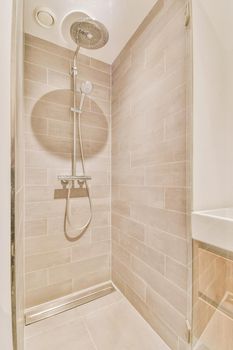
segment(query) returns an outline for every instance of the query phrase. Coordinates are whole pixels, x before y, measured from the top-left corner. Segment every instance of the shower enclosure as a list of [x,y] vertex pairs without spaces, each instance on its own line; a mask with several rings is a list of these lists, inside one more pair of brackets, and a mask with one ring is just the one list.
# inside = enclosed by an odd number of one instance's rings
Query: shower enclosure
[[[215,33],[205,9],[215,9],[207,1],[195,2],[203,11],[192,13],[191,3],[177,0],[161,0],[155,1],[140,20],[112,60],[107,59],[106,50],[110,45],[113,52],[120,42],[118,35],[123,35],[122,43],[132,19],[147,6],[138,0],[125,21],[125,10],[119,2],[108,3],[99,1],[98,6],[103,6],[103,24],[110,18],[112,26],[106,26],[75,8],[70,13],[67,7],[59,18],[54,9],[32,7],[32,1],[25,0],[25,14],[30,7],[33,24],[25,17],[25,34],[22,34],[22,1],[15,0],[15,12],[12,60],[13,94],[12,123],[12,293],[13,323],[15,350],[24,350],[24,332],[57,315],[56,321],[68,317],[66,311],[115,293],[124,297],[172,350],[196,349],[220,350],[229,350],[233,346],[230,336],[232,312],[232,254],[197,239],[198,232],[192,227],[191,212],[223,206],[231,206],[230,190],[232,170],[226,158],[231,159],[231,135],[225,132],[231,129],[231,93],[218,90],[226,80],[228,88],[233,84],[227,70],[215,75],[216,71],[206,60],[210,55],[206,52],[200,61],[199,50],[204,47],[208,52],[208,42],[217,44],[211,55],[217,58],[216,51],[221,56],[218,39],[212,41],[210,33]],[[114,346],[118,350],[128,346],[119,320],[116,326],[118,342],[112,340],[111,317],[104,319],[104,326],[92,335],[95,343],[99,342],[99,333],[106,329],[105,349]],[[52,30],[33,26],[40,25],[37,19],[46,18],[46,25],[59,26],[59,38],[51,37]],[[207,108],[213,102],[214,108],[202,114],[200,105],[195,102],[204,95]],[[222,321],[227,334],[225,346],[216,329]],[[229,57],[222,61],[221,67],[230,67],[231,57],[228,48]],[[120,12],[123,28],[113,28]],[[220,162],[224,153],[224,168],[212,164],[216,159]],[[229,108],[222,124],[221,114],[223,105]],[[95,58],[93,52],[103,52],[101,60]],[[224,193],[229,200],[214,201]],[[214,127],[211,119],[205,120],[211,111],[214,116]],[[225,38],[226,33],[214,27],[219,35]],[[110,7],[113,3],[120,7],[119,12]],[[200,204],[203,192],[206,200],[205,204]],[[68,3],[60,1],[57,10]],[[216,87],[213,98],[208,94]],[[203,79],[198,89],[197,79]],[[225,184],[224,188],[219,185],[219,179]],[[205,144],[209,146],[210,153],[206,152]],[[216,105],[220,96],[222,105]],[[216,9],[214,17],[222,11]],[[195,41],[198,29],[198,37],[202,40]],[[24,58],[24,74],[21,66]],[[22,86],[24,77],[24,97]]]
[[[17,333],[23,335],[19,327],[26,323],[25,332],[58,313],[60,319],[65,311],[109,294],[115,290],[119,290],[167,344],[173,350],[190,346],[190,318],[189,307],[190,295],[188,287],[190,238],[187,217],[190,207],[186,198],[190,185],[186,176],[190,162],[187,150],[189,115],[186,103],[186,35],[189,30],[188,15],[185,22],[186,5],[178,0],[157,0],[135,28],[135,34],[128,34],[128,39],[111,62],[105,62],[94,58],[92,52],[107,49],[109,44],[114,49],[119,43],[110,35],[113,28],[109,25],[110,37],[102,24],[77,11],[56,17],[55,8],[46,15],[54,18],[54,27],[60,25],[59,35],[71,43],[72,50],[49,41],[50,29],[43,28],[44,36],[31,31],[30,25],[25,24],[26,32],[24,36],[24,121],[22,125],[25,165],[21,162],[25,173],[23,186],[25,214],[24,228],[25,262],[22,279],[25,280],[24,303],[21,308],[21,323],[17,320]],[[127,25],[124,31],[114,28],[117,35],[127,33]],[[33,8],[29,14],[38,16],[38,8]],[[109,7],[109,17],[118,14]],[[119,339],[122,348],[127,346],[124,339]],[[146,7],[139,2],[139,14]],[[18,350],[23,349],[23,343],[18,340]],[[20,281],[16,281],[16,289],[21,286]],[[60,18],[66,23],[65,27],[59,22]],[[26,8],[31,8],[32,3],[28,2]],[[135,17],[128,14],[128,21]]]

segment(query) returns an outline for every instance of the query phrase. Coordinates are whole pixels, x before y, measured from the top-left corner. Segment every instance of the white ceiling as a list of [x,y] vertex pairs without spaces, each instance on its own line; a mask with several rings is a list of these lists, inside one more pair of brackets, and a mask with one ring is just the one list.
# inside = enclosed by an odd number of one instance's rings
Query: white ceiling
[[[109,41],[104,48],[96,50],[82,50],[81,52],[83,53],[111,64],[117,56],[157,1],[158,0],[25,0],[24,20],[25,24],[25,32],[68,48],[75,49],[74,45],[69,43],[63,38],[62,31],[62,23],[64,18],[70,13],[74,11],[83,12],[95,19],[103,23],[107,28],[109,32]],[[40,6],[50,8],[56,16],[56,23],[52,28],[48,29],[42,27],[34,20],[34,10]]]

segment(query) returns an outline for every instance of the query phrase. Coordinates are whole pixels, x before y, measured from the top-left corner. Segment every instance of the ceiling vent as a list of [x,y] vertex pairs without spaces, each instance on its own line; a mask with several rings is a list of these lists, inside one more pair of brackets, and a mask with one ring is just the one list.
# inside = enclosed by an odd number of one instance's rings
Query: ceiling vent
[[45,28],[51,28],[55,24],[56,18],[55,14],[48,8],[42,7],[35,9],[35,19],[39,25]]

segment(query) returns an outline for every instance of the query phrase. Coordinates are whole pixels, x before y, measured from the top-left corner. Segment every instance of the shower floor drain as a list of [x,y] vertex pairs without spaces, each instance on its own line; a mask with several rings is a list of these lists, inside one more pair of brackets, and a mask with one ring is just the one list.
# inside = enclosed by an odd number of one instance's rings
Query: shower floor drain
[[111,282],[108,282],[103,284],[90,288],[80,292],[71,294],[67,296],[57,299],[56,300],[39,305],[26,310],[25,315],[25,324],[28,325],[42,320],[64,312],[95,300],[105,296],[115,291],[115,289]]

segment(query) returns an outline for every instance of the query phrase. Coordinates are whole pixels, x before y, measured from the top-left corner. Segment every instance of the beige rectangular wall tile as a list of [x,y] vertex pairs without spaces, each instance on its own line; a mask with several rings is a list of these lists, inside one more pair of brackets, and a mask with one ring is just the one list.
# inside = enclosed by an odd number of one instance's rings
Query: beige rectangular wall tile
[[30,98],[39,99],[43,97],[45,95],[49,95],[52,89],[46,84],[44,84],[40,82],[31,80],[26,80],[25,78],[24,85],[24,93],[26,97]]
[[127,266],[130,266],[132,258],[132,256],[130,252],[122,247],[119,243],[121,242],[114,240],[113,238],[112,247],[112,255],[118,260],[122,263],[123,263]]
[[[72,58],[73,56],[73,51],[69,50],[65,48],[52,43],[26,33],[25,32],[24,40],[26,45],[41,49],[45,51],[47,51],[56,55],[61,56],[67,58]],[[82,56],[84,55],[79,55]]]
[[73,247],[72,250],[72,261],[79,261],[93,258],[99,256],[108,254],[110,250],[110,241],[101,241],[95,243],[91,242],[88,244],[80,246]]
[[[129,299],[141,314],[162,337],[173,350],[178,350],[187,340],[187,336],[185,320],[188,316],[187,304],[188,294],[188,224],[187,182],[188,156],[187,145],[190,139],[187,132],[186,87],[186,31],[184,25],[184,2],[177,0],[165,0],[158,3],[113,64],[112,73],[112,260],[112,277],[114,282]],[[136,281],[136,276],[145,284],[147,298],[142,294]]]
[[188,270],[186,266],[181,264],[174,260],[168,257],[166,257],[166,264],[165,273],[166,277],[178,286],[186,291],[188,287]]
[[34,272],[28,273],[27,273],[25,277],[25,286],[26,290],[33,290],[44,287],[47,285],[47,271],[45,270],[42,270]]
[[91,66],[99,70],[107,73],[110,74],[111,70],[111,66],[108,64],[107,64],[104,62],[91,58]]
[[138,240],[143,241],[145,240],[145,232],[144,225],[136,221],[131,218],[126,218],[126,212],[125,215],[125,216],[122,215],[118,215],[115,213],[113,213],[112,216],[112,225],[119,229],[120,230],[124,233],[128,234],[128,235],[133,237]]
[[70,262],[71,260],[71,249],[67,248],[65,249],[61,249],[58,251],[52,251],[48,253],[41,253],[33,255],[27,256],[26,255],[25,262],[25,268],[26,272],[35,271],[45,269],[52,268],[56,266],[66,264]]
[[116,271],[122,278],[122,279],[126,285],[130,286],[141,299],[145,301],[146,295],[146,284],[141,278],[136,275],[132,269],[130,269],[124,264],[119,260],[117,258],[113,257],[112,266],[113,271]]
[[152,312],[156,314],[174,330],[182,339],[186,340],[186,322],[185,317],[184,317],[171,306],[167,302],[165,298],[161,297],[151,289],[149,288],[148,287],[147,294],[147,302]]
[[64,282],[56,284],[43,287],[29,291],[26,291],[25,300],[26,298],[25,303],[26,308],[32,307],[32,306],[41,304],[48,301],[64,296],[72,292],[72,281],[67,279]]
[[68,105],[63,105],[60,103],[60,99],[57,100],[57,103],[44,100],[38,100],[31,98],[25,98],[25,112],[27,116],[36,118],[43,118],[46,123],[47,119],[51,119],[60,120],[66,121],[70,119],[71,117],[70,109]]
[[29,63],[26,62],[24,66],[24,73],[25,79],[27,79],[41,82],[46,84],[47,82],[47,72],[46,68],[41,67],[41,66]]
[[110,74],[108,73],[103,72],[99,70],[84,66],[85,65],[80,65],[79,74],[80,78],[83,79],[89,80],[101,85],[108,87],[110,87]]
[[[110,97],[111,93],[110,84],[110,66],[104,63],[79,54],[79,72],[77,84],[77,99],[80,100],[79,88],[83,80],[91,80],[93,84],[93,95],[85,99],[84,110],[82,117],[82,130],[87,173],[93,178],[90,187],[93,200],[93,219],[89,228],[77,242],[69,242],[64,234],[65,199],[54,199],[55,190],[63,188],[57,179],[57,175],[70,174],[71,170],[72,136],[72,124],[73,116],[70,110],[72,101],[70,69],[74,52],[27,34],[25,38],[25,157],[26,168],[25,211],[26,228],[25,251],[25,275],[28,281],[26,285],[26,307],[32,306],[81,289],[110,279],[110,265],[109,261],[110,249],[110,148],[109,140],[110,129]],[[82,220],[89,215],[88,202],[81,199],[72,200],[72,225],[79,227]],[[39,284],[41,271],[46,271],[48,278]],[[80,155],[78,153],[77,171],[81,173]]]
[[59,72],[65,73],[69,72],[70,67],[70,63],[68,58],[60,57],[53,54],[45,50],[41,50],[35,47],[34,47],[27,45],[25,47],[25,61],[30,63],[39,65],[40,66],[48,68],[53,69]]
[[[75,245],[75,242],[71,242],[67,240],[64,236],[64,235],[62,231],[58,233],[51,232],[54,234],[50,234],[41,236],[35,236],[26,238],[25,243],[25,252],[26,256],[30,256],[32,255],[52,252],[59,251],[65,248],[67,248]],[[87,234],[82,236],[79,241],[79,245],[82,245],[87,243],[90,242],[91,237],[89,231],[87,231]]]
[[32,116],[27,116],[26,114],[25,119],[25,128],[26,132],[30,134],[47,135],[48,133],[48,123],[46,119]]
[[29,168],[29,167],[24,170],[26,170],[25,179],[25,185],[47,185],[47,169],[41,169]]
[[94,84],[93,85],[92,95],[96,97],[97,98],[109,101],[111,97],[111,94],[109,89],[103,86],[96,83]]
[[71,78],[68,72],[64,73],[60,73],[51,69],[49,69],[47,75],[48,73],[48,85],[54,86],[56,88],[70,89],[72,87]]
[[178,261],[185,265],[187,264],[187,244],[186,240],[159,230],[152,228],[148,228],[147,231],[147,237],[148,245],[157,250],[164,253],[167,256],[173,258]]
[[155,228],[175,235],[181,238],[186,238],[186,215],[183,213],[167,210],[147,206],[131,204],[131,215],[133,219],[137,220],[145,225],[147,225]]
[[49,272],[49,281],[51,284],[60,283],[65,279],[75,279],[77,275],[78,276],[84,276],[92,272],[96,272],[101,268],[105,268],[105,269],[109,268],[109,256],[107,255],[104,255],[97,257],[79,261],[78,262],[74,262],[60,266],[55,267],[50,269]]
[[186,210],[186,201],[187,193],[186,189],[174,188],[167,188],[165,191],[165,207],[166,209],[177,210],[183,212],[187,211]]
[[146,168],[146,172],[145,179],[146,184],[152,186],[178,187],[185,187],[186,183],[186,163],[182,162],[177,162],[179,163],[170,163],[158,165],[151,167]]
[[185,316],[186,314],[186,310],[187,298],[186,293],[178,288],[172,283],[162,274],[154,270],[142,262],[141,260],[133,258],[132,263],[132,268],[134,272],[144,280],[146,281],[148,285],[162,297],[166,299],[171,306],[172,306]]
[[97,271],[92,272],[83,274],[81,274],[73,279],[73,289],[77,291],[78,291],[95,286],[95,285],[103,283],[110,280],[111,278],[111,273],[109,268],[104,266]]
[[184,110],[176,114],[172,114],[166,117],[165,122],[165,137],[166,139],[170,139],[179,137],[187,135],[186,134],[186,111]]
[[46,235],[47,233],[47,221],[46,219],[42,219],[40,220],[26,221],[25,224],[25,235],[28,236],[37,236]]
[[104,226],[102,227],[93,227],[91,231],[91,238],[92,242],[107,241],[111,239],[111,227],[109,226]]
[[154,269],[162,273],[164,273],[165,265],[165,258],[163,254],[157,250],[153,249],[149,246],[127,235],[123,234],[120,233],[119,237],[121,246],[126,250],[137,257],[145,262]]
[[[178,341],[178,337],[175,331],[171,328],[159,317],[157,313],[152,313],[151,308],[143,301],[136,295],[132,289],[126,286],[124,289],[125,293],[125,294],[129,300],[133,305],[141,314],[145,319],[151,326],[160,336],[169,346],[172,350],[176,350],[177,348]],[[121,287],[118,282],[117,286],[123,290],[122,285]]]

